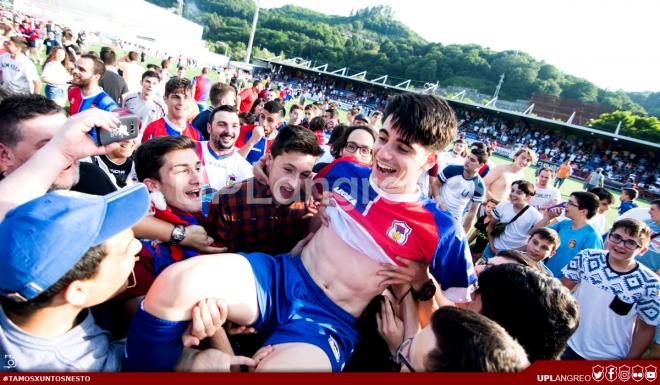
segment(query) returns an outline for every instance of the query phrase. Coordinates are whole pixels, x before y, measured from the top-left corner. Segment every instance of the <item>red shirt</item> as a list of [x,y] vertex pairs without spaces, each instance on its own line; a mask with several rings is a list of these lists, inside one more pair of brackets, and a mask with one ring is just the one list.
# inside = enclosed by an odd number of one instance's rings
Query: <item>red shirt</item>
[[171,123],[167,123],[166,118],[160,118],[147,126],[143,134],[142,143],[144,143],[153,137],[170,136],[175,136],[182,135],[187,136],[196,141],[202,141],[202,136],[197,129],[196,129],[189,123],[186,124],[186,128],[181,132],[175,129]]
[[252,88],[247,88],[240,92],[239,96],[241,97],[241,103],[240,107],[239,112],[250,112],[252,106],[254,102],[258,97],[258,95],[254,87],[250,87]]

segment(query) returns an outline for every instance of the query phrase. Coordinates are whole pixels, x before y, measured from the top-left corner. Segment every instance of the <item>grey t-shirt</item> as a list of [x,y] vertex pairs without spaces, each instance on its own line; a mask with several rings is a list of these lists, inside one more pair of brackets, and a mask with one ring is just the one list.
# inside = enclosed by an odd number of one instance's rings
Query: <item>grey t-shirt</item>
[[[6,315],[4,311],[0,305],[0,357],[6,357],[0,366],[0,371],[12,370],[38,372],[88,371],[97,372],[106,372],[121,371],[121,358],[124,348],[124,342],[110,342],[110,333],[97,326],[91,313],[86,309],[87,314],[82,322],[64,334],[53,338],[38,337],[27,333],[14,324]],[[15,367],[7,368],[9,358]]]

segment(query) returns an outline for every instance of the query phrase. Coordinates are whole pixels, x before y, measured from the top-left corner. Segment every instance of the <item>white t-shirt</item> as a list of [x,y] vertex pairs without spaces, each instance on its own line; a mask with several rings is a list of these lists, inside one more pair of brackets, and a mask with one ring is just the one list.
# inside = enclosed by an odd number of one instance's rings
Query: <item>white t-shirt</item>
[[[529,230],[544,217],[535,207],[531,206],[514,222],[506,226],[505,231],[498,237],[493,240],[494,246],[497,250],[516,249],[520,248],[526,244]],[[513,204],[508,200],[497,205],[492,212],[492,217],[502,223],[509,223],[518,213],[514,211]]]
[[10,53],[6,53],[0,56],[0,69],[2,72],[2,80],[3,86],[12,92],[16,93],[31,94],[34,87],[34,81],[38,81],[39,77],[35,65],[23,54],[19,53],[16,57],[16,59],[12,59]]
[[561,194],[560,190],[550,185],[545,188],[540,188],[536,185],[536,194],[532,198],[530,204],[540,211],[544,210],[549,207],[561,201]]
[[598,234],[601,235],[605,233],[606,231],[606,218],[604,214],[602,214],[596,213],[588,222],[591,226],[595,228]]
[[140,118],[141,125],[140,128],[140,137],[141,137],[146,127],[151,123],[163,117],[167,114],[167,107],[164,102],[159,100],[160,98],[157,96],[148,101],[143,100],[140,96],[138,92],[132,92],[122,95],[122,107],[127,109]]
[[[58,84],[65,84],[71,80],[71,75],[65,68],[62,64],[56,61],[52,61],[47,63],[46,63],[42,72],[42,79],[47,78],[56,81],[58,85],[51,84],[51,86],[62,89],[66,91],[68,88],[68,86],[63,86]],[[66,94],[64,97],[66,98]]]
[[437,162],[438,166],[438,170],[442,170],[446,167],[450,165],[456,165],[463,166],[465,162],[465,158],[458,156],[454,156],[452,151],[444,152],[440,153]]
[[584,250],[573,258],[563,270],[564,275],[570,280],[579,284],[574,295],[579,304],[580,325],[568,341],[568,345],[579,355],[590,360],[608,360],[625,358],[630,348],[637,317],[647,325],[656,326],[660,323],[660,301],[659,297],[660,281],[657,275],[641,263],[633,271],[623,274],[612,270],[608,262],[606,250]]
[[246,179],[253,177],[252,166],[234,149],[230,154],[224,155],[216,155],[210,147],[208,140],[201,142],[202,153],[204,157],[203,161],[206,173],[208,177],[210,186],[215,190],[220,190],[235,183],[240,182]]
[[477,173],[472,179],[465,179],[463,174],[464,170],[464,166],[451,165],[445,168],[438,175],[443,184],[440,194],[440,203],[448,209],[459,222],[461,221],[466,207],[469,201],[480,203],[484,201],[485,191],[485,186],[481,177]]

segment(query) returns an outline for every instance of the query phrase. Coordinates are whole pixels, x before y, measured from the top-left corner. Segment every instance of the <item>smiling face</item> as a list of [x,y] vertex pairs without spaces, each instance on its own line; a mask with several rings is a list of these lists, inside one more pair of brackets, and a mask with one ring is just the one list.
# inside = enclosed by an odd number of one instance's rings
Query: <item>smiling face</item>
[[132,155],[137,146],[137,139],[129,139],[119,143],[119,147],[114,150],[108,155],[113,158],[121,158],[126,159]]
[[148,178],[145,181],[151,191],[159,190],[164,196],[168,206],[173,207],[185,212],[195,213],[200,211],[202,206],[201,193],[201,163],[194,149],[186,149],[184,150],[176,150],[168,153],[163,156],[163,166],[158,170],[159,180]]
[[74,67],[72,71],[72,83],[79,87],[84,88],[92,84],[98,83],[101,75],[94,74],[94,61],[89,58],[79,58],[76,62]]
[[526,152],[522,152],[514,159],[514,163],[513,164],[516,169],[521,170],[527,167],[531,164],[533,160],[531,156]]
[[267,166],[269,171],[268,182],[273,197],[277,203],[286,205],[291,203],[300,196],[301,191],[305,185],[306,181],[310,180],[312,176],[312,169],[316,161],[316,156],[304,154],[297,152],[286,152],[281,154],[274,159],[267,157]]
[[[357,129],[352,131],[347,140],[347,144],[340,152],[340,157],[346,156],[350,156],[362,163],[367,164],[371,164],[374,144],[374,140],[372,135],[362,129]],[[365,148],[372,149],[367,155]]]
[[523,207],[531,201],[532,196],[527,195],[526,193],[519,188],[519,184],[512,184],[510,195],[509,193],[509,198],[512,203],[514,207]]
[[178,89],[163,98],[168,108],[168,118],[171,120],[179,120],[187,118],[190,112],[190,102],[192,98],[190,90]]
[[[609,252],[608,256],[617,262],[622,263],[629,261],[642,252],[642,249],[639,237],[634,237],[628,234],[624,228],[618,228],[611,231],[607,238],[606,237],[605,247]],[[635,242],[639,247],[633,249],[625,246],[626,242]],[[620,239],[620,241],[617,245],[614,240]]]
[[392,123],[391,115],[389,116],[379,131],[374,148],[372,174],[372,179],[379,188],[388,193],[395,194],[410,194],[418,191],[417,182],[424,171],[430,170],[437,161],[437,154],[416,143],[409,143],[402,139]]
[[225,151],[233,148],[240,132],[240,124],[238,114],[226,111],[218,111],[213,117],[213,122],[211,122],[207,125],[210,135],[210,141],[211,145],[215,151]]

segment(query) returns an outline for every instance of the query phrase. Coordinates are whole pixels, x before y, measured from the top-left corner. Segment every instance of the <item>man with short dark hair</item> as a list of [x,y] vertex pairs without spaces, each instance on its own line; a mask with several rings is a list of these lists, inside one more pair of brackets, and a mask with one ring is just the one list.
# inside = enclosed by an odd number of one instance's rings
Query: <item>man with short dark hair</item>
[[211,86],[209,93],[210,106],[204,110],[200,110],[200,112],[193,120],[191,124],[202,134],[205,140],[209,140],[209,132],[206,126],[210,123],[209,118],[213,110],[224,105],[235,106],[236,102],[236,91],[232,86],[218,82]]
[[[99,86],[99,82],[105,71],[105,65],[95,55],[85,54],[79,57],[72,72],[73,79],[72,80],[73,87],[69,88],[68,94],[70,106],[69,109],[69,115],[73,115],[90,108],[98,108],[107,111],[113,111],[119,108],[112,98]],[[96,141],[96,133],[93,129],[89,134]]]
[[118,73],[116,52],[110,47],[102,47],[100,51],[100,58],[105,65],[105,71],[99,82],[99,84],[104,90],[115,102],[119,104],[122,102],[121,97],[128,92],[128,88],[124,79]]
[[192,98],[192,84],[188,79],[172,78],[166,84],[164,100],[167,107],[167,115],[153,122],[146,127],[142,136],[142,144],[153,137],[164,136],[173,136],[184,135],[189,137],[194,140],[199,141],[202,137],[201,133],[190,124],[187,120],[191,106],[190,105]]
[[563,278],[562,269],[581,251],[587,249],[602,249],[603,243],[601,236],[588,222],[596,213],[599,207],[599,198],[594,194],[587,192],[582,192],[578,191],[571,194],[565,206],[565,215],[567,219],[549,226],[547,225],[562,212],[562,208],[557,208],[546,210],[541,221],[534,226],[536,228],[547,226],[559,233],[561,243],[555,255],[545,261],[546,264],[556,278]]
[[278,134],[278,129],[282,124],[284,120],[285,110],[283,106],[276,101],[270,101],[265,104],[260,114],[259,122],[251,125],[241,127],[241,132],[236,144],[239,149],[239,154],[246,158],[249,163],[254,164],[263,156],[268,153],[270,147]]
[[141,86],[141,91],[128,93],[122,96],[122,107],[127,109],[140,118],[140,129],[139,136],[140,138],[148,125],[161,118],[167,114],[167,108],[163,101],[157,93],[157,89],[160,82],[160,76],[158,72],[150,70],[146,70],[142,75]]
[[255,100],[259,97],[259,93],[263,88],[263,83],[259,80],[255,80],[253,83],[251,88],[246,88],[240,92],[239,96],[241,101],[239,112],[249,112]]
[[324,111],[322,116],[326,123],[326,128],[324,132],[326,139],[326,143],[327,143],[332,132],[334,128],[340,124],[339,117],[339,112],[333,108],[329,108]]

